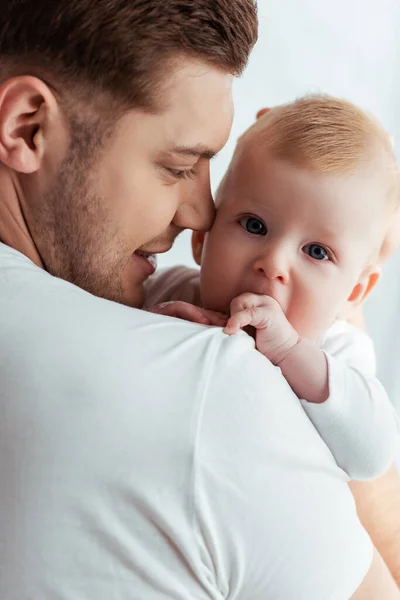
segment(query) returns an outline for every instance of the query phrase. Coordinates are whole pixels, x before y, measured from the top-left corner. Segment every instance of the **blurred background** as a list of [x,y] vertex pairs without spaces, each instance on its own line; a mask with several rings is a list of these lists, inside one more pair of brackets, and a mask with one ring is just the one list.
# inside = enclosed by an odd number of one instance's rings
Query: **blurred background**
[[[398,159],[400,156],[400,0],[264,0],[259,0],[260,29],[259,39],[245,74],[235,84],[235,119],[229,143],[212,163],[212,186],[215,191],[232,155],[237,137],[252,123],[259,108],[287,102],[307,93],[324,92],[353,101],[376,116],[395,139]],[[366,317],[368,330],[375,342],[378,362],[379,375],[395,405],[400,410],[400,251],[385,265],[382,279],[366,305]],[[194,266],[190,251],[190,236],[188,231],[179,237],[172,251],[159,257],[160,267],[181,264]]]

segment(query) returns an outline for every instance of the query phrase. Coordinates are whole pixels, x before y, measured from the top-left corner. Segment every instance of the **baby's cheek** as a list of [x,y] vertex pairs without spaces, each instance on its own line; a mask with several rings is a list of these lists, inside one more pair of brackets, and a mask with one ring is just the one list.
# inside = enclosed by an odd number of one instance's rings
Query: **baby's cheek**
[[325,310],[321,309],[320,304],[311,302],[303,303],[298,303],[292,306],[286,315],[290,323],[299,335],[311,341],[315,341],[323,334],[330,324],[330,318]]
[[234,298],[230,296],[228,287],[226,286],[224,281],[215,273],[209,273],[202,275],[200,281],[200,295],[203,308],[220,312],[227,314],[229,313],[230,301]]
[[230,307],[230,303],[232,298],[225,294],[223,290],[217,286],[205,286],[201,288],[201,299],[203,308],[215,311],[224,313],[225,314],[229,314]]

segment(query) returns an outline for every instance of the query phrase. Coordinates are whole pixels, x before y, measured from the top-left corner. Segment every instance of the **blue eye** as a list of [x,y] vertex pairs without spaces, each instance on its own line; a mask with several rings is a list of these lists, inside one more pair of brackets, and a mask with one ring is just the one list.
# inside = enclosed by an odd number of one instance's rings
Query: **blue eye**
[[325,248],[318,244],[310,244],[306,246],[305,246],[304,250],[309,256],[315,260],[320,261],[325,261],[330,259],[328,252]]
[[255,217],[243,217],[239,222],[242,227],[249,233],[253,235],[266,235],[267,230],[263,222],[259,219]]

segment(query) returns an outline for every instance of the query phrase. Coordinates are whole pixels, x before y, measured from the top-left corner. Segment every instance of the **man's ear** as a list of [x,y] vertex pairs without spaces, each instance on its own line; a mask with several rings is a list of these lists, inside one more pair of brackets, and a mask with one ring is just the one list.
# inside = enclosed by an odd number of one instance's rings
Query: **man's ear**
[[256,120],[257,120],[262,117],[262,116],[272,110],[271,109],[270,107],[266,107],[259,110],[256,115]]
[[14,171],[27,174],[37,171],[43,159],[45,147],[45,133],[51,114],[57,109],[57,101],[47,85],[39,79],[31,76],[21,76],[7,80],[0,88],[0,161]]
[[359,280],[353,289],[348,299],[348,302],[354,305],[358,305],[362,303],[368,296],[374,288],[378,282],[381,274],[381,269],[378,265],[374,265],[366,268],[363,272]]
[[199,231],[193,231],[191,240],[192,248],[192,254],[195,261],[197,265],[201,266],[201,261],[203,249],[206,233]]

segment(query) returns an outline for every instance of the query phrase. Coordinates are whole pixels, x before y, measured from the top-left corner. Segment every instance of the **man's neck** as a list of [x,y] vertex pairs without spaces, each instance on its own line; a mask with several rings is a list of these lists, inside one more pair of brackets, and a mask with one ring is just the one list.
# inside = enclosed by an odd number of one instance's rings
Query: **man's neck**
[[38,251],[30,233],[21,207],[22,190],[15,175],[4,165],[0,164],[0,241],[20,252],[26,256],[39,267],[44,268],[44,266]]

